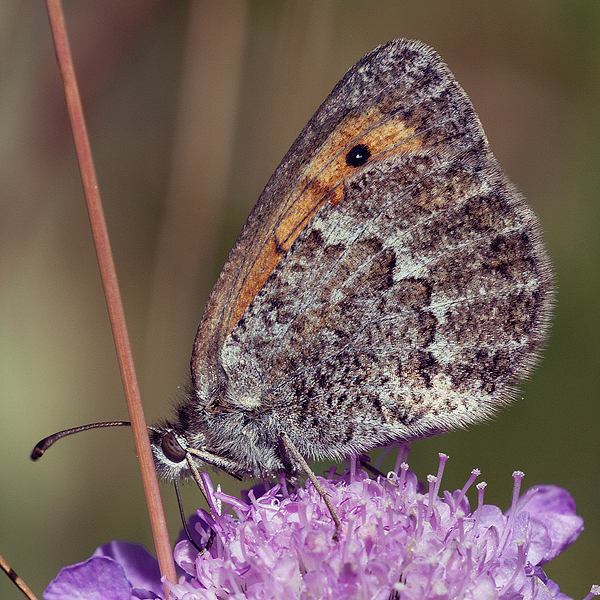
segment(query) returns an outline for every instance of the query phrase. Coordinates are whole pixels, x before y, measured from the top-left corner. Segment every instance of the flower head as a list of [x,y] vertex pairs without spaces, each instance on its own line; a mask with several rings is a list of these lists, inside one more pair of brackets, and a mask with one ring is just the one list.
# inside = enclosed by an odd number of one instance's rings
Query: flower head
[[[386,477],[370,478],[366,471],[354,469],[339,478],[333,468],[321,482],[343,524],[338,542],[333,539],[334,523],[322,499],[311,484],[289,492],[285,480],[265,491],[261,485],[248,491],[244,502],[214,489],[210,480],[204,473],[204,484],[209,493],[212,514],[200,510],[190,521],[204,545],[213,537],[211,546],[201,554],[187,541],[178,542],[174,558],[185,573],[176,585],[166,581],[171,597],[178,600],[315,599],[421,600],[434,599],[568,599],[542,570],[542,565],[554,558],[576,539],[583,527],[582,519],[575,514],[575,504],[566,490],[553,486],[535,486],[519,497],[522,473],[514,472],[513,504],[505,514],[495,506],[483,504],[485,483],[478,483],[478,507],[471,512],[466,493],[480,473],[475,469],[463,489],[440,494],[441,478],[447,456],[441,455],[438,476],[429,476],[427,487],[421,485],[405,463]],[[44,600],[163,598],[157,567],[141,566],[147,559],[135,553],[131,545],[115,542],[84,563],[63,570],[46,591]],[[87,595],[73,593],[78,586],[84,587]]]
[[[372,480],[363,469],[335,478],[332,472],[322,482],[343,524],[339,542],[333,539],[333,522],[322,499],[311,484],[288,494],[283,482],[261,495],[250,489],[247,503],[213,490],[208,476],[204,481],[214,503],[212,514],[197,512],[204,538],[209,527],[216,533],[212,547],[201,555],[185,540],[176,546],[175,559],[190,577],[170,587],[173,597],[182,600],[314,598],[400,599],[455,598],[559,598],[559,588],[546,577],[541,567],[572,543],[583,528],[582,519],[576,515],[574,502],[567,492],[555,486],[536,486],[518,498],[522,474],[516,471],[512,508],[505,514],[496,506],[483,504],[485,484],[478,484],[478,507],[472,513],[465,493],[480,472],[475,471],[463,489],[439,495],[441,475],[447,457],[442,454],[438,476],[430,476],[428,488],[424,490],[404,462],[399,473]],[[219,511],[217,504],[229,504],[235,514]]]

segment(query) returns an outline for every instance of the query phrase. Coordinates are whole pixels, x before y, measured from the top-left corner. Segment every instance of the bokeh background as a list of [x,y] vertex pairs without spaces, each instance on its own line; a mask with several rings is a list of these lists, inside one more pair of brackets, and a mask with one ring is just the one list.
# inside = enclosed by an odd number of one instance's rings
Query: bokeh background
[[[476,466],[488,484],[485,500],[509,508],[513,469],[525,471],[524,487],[542,483],[562,485],[572,493],[587,526],[577,542],[546,569],[567,595],[581,599],[600,578],[599,358],[600,336],[600,4],[596,0],[434,1],[365,1],[81,0],[67,2],[66,13],[98,170],[148,421],[163,417],[187,380],[190,350],[205,299],[246,216],[278,162],[310,116],[345,71],[366,52],[396,36],[421,39],[436,48],[471,97],[498,159],[539,215],[556,269],[558,293],[552,336],[542,363],[522,389],[518,401],[491,423],[414,444],[409,463],[422,478],[437,469],[437,452],[449,453],[443,487],[460,488]],[[130,432],[126,429],[98,430],[63,440],[36,465],[27,458],[37,440],[57,430],[93,421],[127,417],[68,124],[43,4],[26,0],[2,0],[0,12],[0,552],[39,595],[62,566],[87,559],[96,546],[116,538],[152,544]],[[175,499],[169,486],[163,487],[172,538],[179,530]],[[10,600],[22,597],[7,579],[0,577],[0,598]],[[189,513],[201,503],[198,491],[189,485],[184,498]],[[228,493],[236,493],[238,482],[226,476],[216,476]]]

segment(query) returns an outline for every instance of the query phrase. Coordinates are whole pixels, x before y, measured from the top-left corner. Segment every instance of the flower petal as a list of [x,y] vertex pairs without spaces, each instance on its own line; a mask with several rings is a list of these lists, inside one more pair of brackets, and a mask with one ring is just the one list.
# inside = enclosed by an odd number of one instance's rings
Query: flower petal
[[543,524],[547,531],[551,541],[551,546],[537,564],[544,564],[553,559],[575,541],[583,529],[583,519],[575,514],[576,507],[573,499],[567,491],[557,486],[545,485],[531,487],[519,500],[517,504],[517,510],[529,512],[531,519]]
[[131,600],[131,586],[125,575],[123,568],[116,562],[110,558],[104,557],[92,557],[86,561],[62,569],[44,592],[43,596],[44,600]]
[[114,559],[123,569],[127,579],[133,588],[152,592],[155,596],[136,596],[141,597],[152,597],[163,598],[165,594],[161,579],[160,569],[157,560],[141,545],[123,541],[113,541],[97,548],[92,556],[102,556]]

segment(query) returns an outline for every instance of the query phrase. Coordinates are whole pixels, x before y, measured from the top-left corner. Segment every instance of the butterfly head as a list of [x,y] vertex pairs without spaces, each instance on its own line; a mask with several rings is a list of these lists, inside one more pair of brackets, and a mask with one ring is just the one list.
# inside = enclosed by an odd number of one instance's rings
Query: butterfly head
[[171,427],[167,426],[165,428],[157,427],[152,427],[150,431],[150,441],[157,473],[162,478],[166,480],[173,480],[183,477],[189,476],[190,472],[187,458],[189,444],[184,436],[175,432]]
[[[168,481],[187,478],[193,475],[192,464],[201,471],[208,465],[225,472],[239,479],[247,477],[257,477],[265,474],[262,469],[256,467],[256,463],[260,462],[260,455],[248,450],[248,446],[240,442],[243,437],[235,427],[232,431],[209,420],[204,419],[186,420],[185,415],[196,410],[189,402],[181,407],[178,412],[178,419],[156,426],[149,426],[149,435],[156,471],[159,477]],[[282,471],[279,463],[274,470]]]

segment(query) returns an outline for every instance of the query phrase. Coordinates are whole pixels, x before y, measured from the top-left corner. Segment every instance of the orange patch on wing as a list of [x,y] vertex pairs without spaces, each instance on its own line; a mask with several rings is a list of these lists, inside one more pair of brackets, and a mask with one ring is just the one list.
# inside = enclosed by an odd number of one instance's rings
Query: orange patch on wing
[[290,206],[278,223],[273,235],[266,243],[253,266],[240,291],[227,328],[227,334],[231,331],[255,296],[262,287],[281,259],[321,206],[327,202],[337,207],[343,200],[343,183],[350,176],[361,169],[346,164],[346,154],[355,144],[365,144],[372,154],[366,164],[387,158],[391,155],[403,155],[413,153],[422,147],[422,140],[400,117],[382,121],[382,116],[375,107],[354,117],[350,117],[334,131],[297,177],[295,185],[291,187],[282,202]]
[[239,320],[248,305],[262,286],[270,274],[275,268],[284,253],[277,245],[274,237],[271,236],[253,266],[240,291],[228,330],[228,333]]

